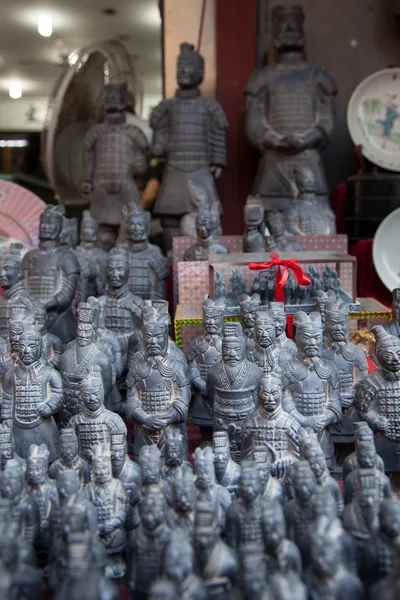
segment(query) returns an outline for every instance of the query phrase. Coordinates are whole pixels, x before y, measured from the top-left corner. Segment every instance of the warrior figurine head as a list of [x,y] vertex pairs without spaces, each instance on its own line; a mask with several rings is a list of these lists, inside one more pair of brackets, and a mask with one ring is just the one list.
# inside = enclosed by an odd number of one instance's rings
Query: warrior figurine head
[[16,284],[23,280],[24,276],[24,271],[20,253],[22,246],[23,245],[19,243],[10,244],[9,250],[3,253],[0,257],[0,285],[5,291],[11,288]]
[[174,428],[167,428],[165,432],[165,462],[167,466],[172,467],[176,467],[182,464],[183,460],[183,437],[181,433],[178,429]]
[[391,540],[397,550],[400,548],[400,502],[394,498],[387,498],[383,500],[380,511],[380,524],[381,532],[385,534],[385,536]]
[[200,85],[203,80],[204,74],[204,58],[197,52],[196,52],[192,44],[182,43],[180,46],[180,54],[177,60],[177,83],[181,89],[191,89]]
[[120,473],[125,463],[128,456],[127,451],[127,443],[126,436],[122,433],[112,433],[112,448],[113,448],[111,457],[114,476],[117,477]]
[[244,293],[239,299],[240,305],[240,316],[241,322],[246,332],[251,332],[253,329],[255,324],[256,314],[259,310],[261,302],[259,294],[253,294],[251,297]]
[[7,462],[14,458],[15,449],[14,440],[13,436],[12,429],[4,425],[0,424],[0,466],[2,471],[5,469]]
[[295,340],[298,347],[299,353],[303,358],[311,358],[320,357],[322,348],[322,325],[321,316],[318,312],[313,312],[308,315],[304,311],[299,311],[294,318],[294,324],[296,328]]
[[264,209],[260,198],[252,196],[248,196],[244,208],[244,218],[246,230],[247,234],[253,231],[259,231],[262,226],[264,222]]
[[394,322],[399,323],[400,323],[400,288],[395,288],[392,293],[392,318]]
[[105,86],[104,93],[104,109],[105,113],[111,114],[118,113],[125,113],[127,102],[127,86],[125,82],[119,83],[111,83]]
[[94,341],[95,335],[94,327],[93,326],[95,318],[95,311],[94,307],[85,302],[81,302],[78,306],[77,315],[78,320],[77,329],[77,342],[79,346],[88,346]]
[[400,369],[400,339],[387,333],[381,325],[377,325],[372,327],[371,331],[374,335],[376,340],[376,353],[380,366],[390,372],[398,372]]
[[333,344],[348,343],[348,316],[349,310],[347,304],[340,308],[336,308],[332,303],[326,306],[325,315],[325,327],[327,339],[329,343]]
[[243,335],[242,328],[239,322],[229,322],[224,324],[223,329],[222,352],[223,361],[231,366],[235,366],[239,364],[244,360],[246,353],[246,341]]
[[275,343],[276,339],[276,333],[275,322],[272,316],[267,312],[257,312],[255,321],[254,330],[253,336],[257,346],[264,349],[269,347]]
[[201,240],[206,240],[210,238],[212,234],[213,228],[213,222],[212,217],[210,213],[203,212],[199,212],[196,217],[196,233],[197,237]]
[[193,572],[193,550],[191,542],[187,534],[182,529],[177,529],[173,531],[165,556],[164,570],[167,577],[178,584],[180,584]]
[[356,492],[353,500],[359,505],[364,521],[367,526],[371,530],[379,524],[379,516],[381,501],[381,491],[375,469],[363,469],[358,471],[357,476],[357,483]]
[[224,319],[225,302],[221,299],[213,300],[206,295],[203,302],[203,324],[206,335],[221,335]]
[[273,414],[281,405],[283,392],[282,383],[280,376],[274,373],[265,374],[260,381],[258,393],[259,405],[267,414]]
[[267,506],[269,507],[264,512],[264,520],[263,524],[264,542],[268,553],[274,554],[286,536],[286,524],[283,510],[280,503],[273,503]]
[[194,533],[194,545],[197,556],[202,564],[204,563],[204,559],[208,557],[211,551],[219,539],[220,531],[214,504],[203,501],[199,501],[196,505]]
[[212,488],[215,484],[214,454],[211,447],[208,446],[203,448],[197,447],[194,453],[195,469],[195,474],[197,475],[196,486],[198,489],[205,490]]
[[141,469],[142,483],[143,486],[155,485],[155,484],[159,483],[161,476],[161,469],[162,463],[160,450],[156,446],[153,445],[149,446],[144,446],[140,449],[139,454],[138,462]]
[[271,451],[268,446],[264,445],[258,445],[255,441],[252,445],[252,456],[253,460],[256,465],[259,474],[259,478],[261,486],[261,494],[263,494],[267,488],[270,479],[271,473],[271,462],[272,458]]
[[143,527],[149,531],[154,531],[165,522],[166,514],[166,504],[163,489],[157,485],[152,485],[147,488],[139,506],[139,513]]
[[71,497],[79,493],[80,487],[79,475],[77,471],[72,469],[73,470],[60,471],[57,476],[57,487],[58,497],[61,504],[66,504]]
[[92,413],[97,412],[104,404],[104,385],[101,372],[101,367],[96,365],[91,367],[90,371],[86,377],[84,377],[80,385],[80,394],[82,403],[85,410]]
[[20,361],[26,366],[30,366],[40,360],[42,353],[42,334],[40,328],[36,325],[28,324],[24,324],[22,333],[19,338],[18,345],[18,353]]
[[302,7],[298,5],[290,6],[277,5],[271,10],[272,33],[274,47],[279,52],[283,52],[298,51],[303,49],[305,44],[303,25],[304,19],[304,15]]
[[314,495],[317,486],[315,476],[308,462],[304,460],[300,460],[293,464],[291,468],[291,476],[296,499],[302,504],[308,503]]
[[263,593],[266,586],[267,576],[265,556],[263,546],[255,542],[247,542],[240,546],[239,554],[241,569],[241,578],[244,595],[244,600],[261,600]]
[[13,354],[18,354],[19,350],[19,340],[24,331],[24,321],[10,321],[9,326],[9,335],[10,349]]
[[9,499],[11,502],[22,495],[25,485],[25,473],[23,468],[21,462],[15,459],[8,460],[8,462],[3,472],[1,482],[1,493],[3,497]]
[[86,243],[90,243],[95,244],[97,241],[98,232],[99,228],[97,221],[92,217],[89,210],[84,210],[82,216],[80,231],[80,241]]
[[295,169],[294,175],[295,179],[295,183],[300,193],[301,194],[305,194],[316,193],[317,189],[317,184],[315,175],[312,169],[305,166],[302,166]]
[[377,454],[376,449],[374,444],[367,441],[358,441],[356,447],[356,455],[359,468],[372,468],[376,466]]
[[228,433],[227,431],[213,431],[213,441],[212,446],[214,454],[214,462],[215,468],[217,472],[224,472],[229,463],[231,457],[230,452],[230,443]]
[[164,356],[168,350],[169,334],[169,328],[165,320],[165,315],[160,315],[157,310],[152,307],[146,307],[146,309],[143,313],[143,337],[144,349],[147,357]]
[[301,441],[302,457],[307,461],[311,468],[317,481],[319,481],[327,471],[327,466],[325,456],[315,435],[310,433],[303,436]]
[[125,233],[128,240],[134,244],[140,244],[148,241],[151,216],[149,212],[143,210],[139,207],[134,206],[125,211],[124,218]]
[[120,289],[128,283],[129,275],[129,257],[126,251],[120,247],[115,247],[108,254],[106,267],[107,281],[108,286],[113,290],[117,290]]
[[246,505],[251,505],[261,494],[261,480],[259,473],[258,465],[255,461],[250,459],[251,460],[244,460],[241,464],[241,471],[238,488],[238,496],[243,500]]
[[358,442],[367,442],[374,443],[374,434],[372,430],[366,421],[354,422],[354,432],[355,444],[357,445]]
[[45,210],[41,213],[40,218],[39,237],[41,241],[51,241],[58,240],[61,234],[63,223],[63,219],[65,215],[65,207],[61,205],[48,205]]
[[47,448],[46,444],[36,445],[37,444],[32,444],[29,449],[29,453],[27,461],[27,482],[33,486],[38,486],[45,483],[47,476],[49,452]]
[[281,335],[285,332],[286,328],[286,317],[285,304],[282,302],[270,302],[270,312],[273,318],[275,325],[276,335],[277,337]]
[[78,439],[74,428],[66,428],[61,430],[60,435],[61,436],[60,443],[60,450],[61,458],[62,462],[66,465],[71,465],[76,457],[78,456]]
[[111,454],[109,445],[105,444],[100,444],[95,446],[94,446],[91,452],[92,460],[91,462],[92,466],[92,476],[95,483],[100,485],[104,485],[111,481],[112,475]]
[[179,512],[186,514],[193,510],[196,500],[196,491],[194,481],[193,472],[190,467],[186,466],[187,467],[180,467],[175,473],[172,482],[172,504],[174,509]]

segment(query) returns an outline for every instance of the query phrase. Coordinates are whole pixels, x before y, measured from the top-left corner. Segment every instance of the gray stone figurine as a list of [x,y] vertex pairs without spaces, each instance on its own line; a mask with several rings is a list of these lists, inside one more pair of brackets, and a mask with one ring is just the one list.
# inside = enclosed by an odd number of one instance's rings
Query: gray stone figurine
[[19,526],[21,535],[31,544],[33,544],[39,531],[39,525],[40,519],[38,506],[30,494],[28,493],[25,476],[26,466],[16,459],[10,459],[6,467],[3,472],[1,482],[1,495],[10,501],[10,513],[13,521]]
[[281,369],[281,365],[285,357],[278,348],[276,341],[276,335],[275,322],[272,315],[265,311],[256,312],[255,322],[253,331],[254,347],[247,352],[247,358],[258,366],[262,370],[264,375],[273,372],[280,373]]
[[164,567],[165,577],[175,583],[177,596],[183,600],[205,600],[209,597],[207,593],[206,588],[201,578],[194,574],[194,552],[190,538],[180,529],[173,531],[165,556]]
[[168,523],[172,530],[182,530],[188,538],[193,538],[196,498],[196,491],[193,474],[193,470],[190,468],[179,467],[175,472],[170,482],[170,497],[166,496],[168,503],[171,507],[168,514]]
[[270,302],[269,308],[275,323],[276,337],[276,344],[286,358],[294,358],[297,354],[297,348],[295,342],[287,337],[286,332],[286,317],[285,304],[282,302]]
[[239,465],[232,460],[230,453],[230,445],[228,431],[216,431],[213,433],[212,444],[214,455],[214,463],[217,482],[228,490],[231,495],[232,499],[235,497],[239,482],[241,469]]
[[14,299],[21,296],[29,299],[28,293],[25,288],[24,281],[24,269],[22,260],[19,252],[23,245],[15,243],[10,245],[8,251],[3,252],[0,258],[0,285],[2,289],[2,295],[0,301],[0,335],[4,340],[8,340],[8,329],[10,318],[8,306],[9,302]]
[[[374,435],[372,430],[366,421],[362,421],[354,423],[354,433],[355,447],[357,448],[358,442],[366,442],[375,447],[374,440]],[[359,466],[356,452],[353,452],[346,456],[343,462],[343,481],[346,481],[347,476]],[[382,458],[376,453],[376,461],[375,465],[382,473],[386,472]]]
[[266,252],[264,216],[264,209],[260,198],[252,196],[248,196],[244,208],[244,214],[245,230],[243,236],[243,252],[247,253]]
[[74,249],[80,265],[88,269],[87,286],[85,290],[85,297],[81,298],[81,301],[85,301],[89,296],[101,296],[104,292],[106,281],[105,265],[107,257],[107,253],[96,245],[99,231],[99,226],[96,220],[91,216],[90,211],[84,210],[82,214],[82,218],[80,230],[80,243]]
[[75,430],[72,428],[66,428],[61,430],[60,451],[60,458],[53,462],[49,467],[48,474],[50,478],[57,480],[58,474],[62,472],[71,471],[75,471],[79,478],[80,489],[83,489],[86,484],[90,481],[90,468],[88,462],[79,456],[79,452],[78,439]]
[[244,334],[247,340],[248,349],[251,349],[254,345],[254,330],[256,315],[260,308],[261,302],[260,296],[254,293],[251,297],[244,293],[239,299],[240,307],[240,319],[243,329]]
[[125,526],[127,531],[131,531],[135,526],[136,507],[140,498],[140,494],[141,474],[139,465],[130,459],[127,452],[127,443],[126,434],[122,433],[114,433],[112,436],[112,453],[111,458],[112,462],[113,476],[121,481],[125,488],[127,496],[126,504],[127,510],[126,522]]
[[196,230],[197,242],[186,250],[184,256],[184,261],[207,261],[210,254],[225,254],[230,253],[228,249],[220,243],[216,241],[212,233],[214,228],[213,225],[212,215],[207,212],[200,212],[196,217]]
[[226,512],[231,503],[231,497],[229,491],[224,487],[217,483],[214,464],[214,456],[211,447],[207,446],[203,448],[197,447],[193,455],[195,463],[195,481],[197,493],[197,501],[206,501],[213,504],[216,519],[222,530],[224,529]]
[[48,332],[46,322],[46,312],[40,301],[32,301],[32,306],[34,321],[40,328],[43,344],[43,357],[45,362],[57,369],[58,367],[60,358],[63,351],[63,346],[61,340],[56,336]]
[[346,478],[344,487],[346,504],[352,502],[353,497],[357,494],[360,478],[363,479],[364,477],[373,478],[378,482],[381,500],[384,498],[390,498],[392,494],[390,479],[377,468],[377,453],[374,445],[367,441],[366,442],[358,441],[356,449],[357,466]]
[[398,557],[400,537],[400,503],[398,499],[391,498],[383,501],[381,505],[380,516],[380,530],[377,538],[373,538],[367,543],[364,554],[365,558],[365,563],[362,575],[364,575],[364,583],[369,586],[390,575],[395,568]]

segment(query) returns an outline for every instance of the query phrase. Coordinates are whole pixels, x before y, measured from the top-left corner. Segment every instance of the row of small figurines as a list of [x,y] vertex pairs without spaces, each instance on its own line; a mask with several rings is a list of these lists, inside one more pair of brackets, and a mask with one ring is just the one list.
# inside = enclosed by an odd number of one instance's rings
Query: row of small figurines
[[[47,475],[48,451],[45,445],[30,447],[27,462],[15,455],[11,436],[5,438],[6,431],[1,431],[2,453],[2,471],[0,511],[2,546],[0,550],[0,571],[4,593],[12,586],[19,599],[23,586],[28,600],[41,598],[43,578],[37,567],[34,546],[41,567],[47,563],[46,576],[57,600],[70,588],[70,600],[84,597],[95,585],[113,588],[103,577],[125,577],[133,597],[155,597],[163,591],[167,598],[212,598],[220,585],[218,598],[275,598],[295,600],[311,596],[341,598],[341,590],[346,589],[346,599],[363,598],[366,588],[374,599],[383,593],[394,600],[400,568],[397,558],[400,529],[400,502],[392,497],[390,482],[383,472],[383,464],[375,450],[372,433],[364,422],[356,427],[356,450],[344,463],[346,502],[344,509],[339,484],[330,476],[324,456],[315,436],[303,430],[300,443],[301,460],[293,462],[286,476],[283,494],[278,494],[271,481],[269,460],[259,461],[256,455],[243,461],[229,490],[218,481],[218,456],[222,434],[216,434],[212,447],[197,448],[194,454],[194,468],[184,460],[183,438],[170,431],[166,438],[164,461],[156,446],[142,447],[138,466],[125,457],[123,468],[118,472],[118,455],[111,455],[109,445],[99,444],[92,449],[90,466],[78,456],[78,445],[73,430],[64,430],[62,437],[62,458],[50,467]],[[126,471],[131,473],[130,481],[125,480]],[[83,596],[73,595],[78,588]],[[126,452],[126,440],[120,443]]]

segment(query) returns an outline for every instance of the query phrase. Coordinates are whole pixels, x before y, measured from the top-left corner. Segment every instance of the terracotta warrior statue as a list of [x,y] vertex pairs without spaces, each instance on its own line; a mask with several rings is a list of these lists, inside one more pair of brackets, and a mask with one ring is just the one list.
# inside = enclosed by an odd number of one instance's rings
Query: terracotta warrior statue
[[90,128],[85,137],[86,164],[85,179],[81,189],[84,195],[91,195],[91,215],[99,224],[99,238],[100,246],[103,233],[114,232],[114,244],[117,237],[120,220],[120,214],[122,207],[130,203],[140,204],[139,193],[134,176],[145,173],[147,168],[148,150],[148,143],[146,137],[140,128],[126,122],[127,87],[124,82],[110,84],[105,87],[104,100],[104,122],[95,125]]
[[386,471],[400,471],[400,339],[387,333],[382,326],[378,325],[371,329],[376,339],[376,354],[378,361],[378,370],[366,376],[358,385],[355,397],[355,405],[361,416],[375,432],[375,443],[377,452],[383,459]]
[[225,305],[222,299],[214,301],[206,296],[203,303],[203,320],[204,334],[194,340],[191,344],[188,356],[189,376],[193,391],[192,418],[192,422],[200,427],[203,440],[210,440],[212,435],[212,430],[214,423],[213,415],[206,400],[207,394],[207,387],[206,383],[208,371],[222,359],[222,330]]
[[57,369],[58,367],[60,358],[63,351],[63,345],[60,339],[56,336],[48,332],[46,321],[46,312],[41,302],[36,300],[32,301],[33,317],[35,322],[40,328],[42,336],[43,348],[43,358],[45,362]]
[[244,293],[239,299],[240,307],[240,319],[247,342],[247,346],[250,351],[254,346],[254,329],[257,312],[260,310],[261,300],[259,294],[253,294],[251,297]]
[[200,212],[196,217],[196,230],[197,242],[186,250],[184,256],[184,261],[207,261],[210,254],[225,254],[229,253],[229,250],[215,239],[212,232],[214,230],[212,216],[209,212]]
[[232,460],[230,453],[230,445],[228,431],[216,431],[213,433],[212,444],[214,455],[214,463],[217,482],[228,490],[233,500],[235,498],[239,482],[241,469],[239,465]]
[[165,239],[166,251],[171,248],[173,235],[179,234],[180,225],[184,235],[194,235],[194,218],[189,218],[185,224],[180,222],[185,215],[195,216],[197,212],[206,211],[212,215],[213,223],[213,233],[217,235],[221,234],[220,215],[221,211],[220,203],[214,181],[219,178],[226,163],[226,149],[225,136],[228,125],[226,116],[220,104],[212,99],[203,97],[199,88],[204,76],[204,60],[191,44],[183,43],[180,47],[180,54],[177,61],[177,78],[178,88],[174,98],[163,100],[153,111],[150,118],[150,124],[154,131],[152,151],[153,157],[166,158],[166,168],[154,209],[155,214],[161,215]]
[[21,462],[15,459],[10,459],[2,474],[1,483],[1,495],[10,501],[11,516],[13,521],[19,526],[21,535],[31,544],[33,544],[39,531],[39,525],[40,519],[38,506],[27,490],[25,475],[26,465],[21,464]]
[[236,462],[240,462],[241,456],[241,429],[243,421],[256,407],[258,385],[262,375],[262,371],[259,367],[247,360],[246,355],[246,341],[239,322],[224,323],[223,331],[222,352],[222,360],[208,372],[207,381],[208,401],[215,417],[215,429],[228,431],[231,447],[231,456]]
[[125,423],[119,415],[105,408],[104,403],[104,386],[102,374],[99,366],[94,366],[82,380],[80,387],[80,394],[79,396],[81,404],[79,413],[72,417],[68,424],[68,428],[75,429],[79,444],[79,456],[90,463],[92,456],[92,450],[96,447],[105,444],[111,450],[111,457],[114,450],[114,445],[118,444],[121,435],[126,436],[127,431]]
[[394,498],[390,498],[383,501],[381,505],[380,516],[380,530],[377,538],[371,539],[367,544],[365,550],[365,569],[363,570],[364,582],[369,586],[388,576],[395,570],[398,560],[398,556],[400,537],[400,502]]
[[162,466],[162,478],[166,481],[172,481],[176,472],[183,468],[184,470],[188,470],[193,474],[193,467],[188,461],[184,460],[186,453],[185,441],[180,431],[174,428],[167,428],[165,435],[165,450],[164,463]]
[[[248,138],[261,155],[252,193],[261,195],[268,225],[269,213],[288,210],[292,202],[292,182],[295,170],[307,166],[311,171],[315,180],[314,192],[320,205],[328,214],[328,187],[320,153],[330,140],[334,125],[334,97],[337,92],[336,84],[328,73],[322,69],[311,67],[306,61],[304,48],[305,42],[303,26],[304,18],[303,9],[299,6],[277,6],[273,7],[271,15],[272,35],[276,62],[255,71],[251,76],[245,89],[246,101],[246,130]],[[330,226],[330,233],[335,233],[332,217],[324,219]]]
[[225,526],[225,520],[226,512],[231,502],[231,497],[227,489],[221,485],[217,483],[214,464],[214,455],[211,447],[207,446],[203,448],[197,447],[193,455],[195,463],[195,481],[197,493],[197,501],[206,501],[213,504],[216,517],[219,525],[223,530]]
[[285,357],[278,348],[276,341],[276,336],[275,321],[271,314],[265,311],[261,311],[256,313],[255,323],[253,331],[254,347],[247,351],[247,358],[258,366],[262,370],[264,375],[272,372],[279,373]]
[[339,386],[343,415],[343,419],[338,425],[334,425],[331,429],[331,433],[338,443],[352,442],[354,438],[353,433],[353,425],[359,418],[354,403],[355,392],[359,381],[368,373],[368,364],[364,350],[360,347],[349,342],[348,325],[348,309],[347,305],[337,310],[332,304],[327,304],[325,314],[325,320],[326,343],[323,349],[322,358],[332,361],[335,366],[339,379]]
[[1,418],[6,425],[13,429],[16,453],[23,458],[28,458],[31,444],[38,442],[47,445],[50,464],[58,458],[60,439],[54,417],[60,409],[62,400],[62,381],[59,373],[52,367],[45,364],[42,359],[42,339],[40,331],[37,326],[25,324],[18,343],[18,360],[5,375],[3,386],[3,403],[1,409]]
[[329,431],[329,425],[340,420],[342,413],[340,398],[338,377],[334,365],[329,361],[321,359],[322,345],[322,327],[320,314],[315,312],[308,315],[300,310],[295,316],[294,321],[296,328],[296,342],[298,349],[298,356],[284,364],[282,381],[284,390],[283,403],[283,408],[299,421],[303,427],[309,427],[318,434],[318,439],[324,452],[329,467],[334,464],[334,452],[333,443]]
[[82,220],[80,230],[80,243],[76,246],[75,251],[80,266],[86,268],[88,272],[85,293],[83,297],[79,301],[86,301],[89,296],[101,296],[104,292],[106,281],[106,277],[105,266],[107,257],[107,253],[97,245],[99,226],[96,220],[91,216],[90,211],[84,210],[82,214]]
[[184,531],[178,529],[173,532],[165,554],[164,567],[164,572],[166,579],[175,582],[177,597],[183,600],[207,600],[209,597],[207,593],[205,585],[200,577],[194,573],[194,553],[191,540]]
[[47,312],[47,325],[49,332],[60,338],[62,342],[66,343],[74,339],[76,331],[76,321],[72,311],[72,303],[75,296],[79,279],[79,264],[73,251],[60,244],[60,235],[62,230],[65,208],[60,205],[50,205],[40,214],[39,248],[31,250],[24,256],[23,262],[25,270],[25,280],[27,289],[30,295],[42,302]]
[[378,469],[376,465],[377,455],[375,446],[367,441],[366,442],[358,441],[356,450],[357,466],[346,478],[344,487],[346,504],[350,503],[355,495],[357,494],[359,479],[365,477],[374,477],[378,483],[381,499],[392,497],[392,492],[390,480],[387,476]]
[[2,291],[2,295],[0,301],[0,335],[6,342],[8,339],[8,328],[10,320],[8,305],[11,300],[22,296],[29,299],[29,296],[24,284],[24,269],[22,260],[20,255],[20,251],[22,244],[15,243],[10,245],[8,251],[3,252],[0,258],[0,284]]
[[[355,447],[357,448],[358,442],[366,442],[375,447],[373,432],[366,421],[362,421],[354,423],[354,433]],[[358,463],[356,451],[347,455],[343,462],[343,481],[345,482],[349,474],[359,467]],[[385,467],[382,459],[376,452],[376,462],[374,466],[383,473],[385,472]]]
[[190,400],[190,387],[186,367],[170,354],[168,347],[169,337],[168,325],[163,314],[159,314],[157,310],[149,307],[143,327],[143,350],[135,353],[128,376],[129,388],[127,393],[126,414],[127,420],[136,422],[133,452],[137,458],[140,448],[144,445],[156,444],[164,455],[165,447],[165,427],[179,428],[185,440],[187,440],[185,421],[187,417],[188,408]]
[[288,494],[286,489],[287,485],[283,486],[282,483],[286,484],[286,477],[282,480],[272,476],[272,470],[274,470],[274,476],[277,472],[273,464],[272,465],[273,455],[269,446],[264,444],[258,445],[256,440],[253,439],[253,446],[250,458],[255,462],[257,467],[261,484],[261,494],[264,500],[266,500],[271,505],[276,502],[281,503],[287,498]]
[[78,307],[78,321],[77,336],[61,357],[59,367],[63,382],[64,394],[60,417],[60,428],[67,426],[72,416],[78,414],[80,408],[79,399],[79,391],[81,382],[94,366],[98,366],[103,378],[106,399],[114,384],[114,375],[109,357],[101,350],[96,342],[95,317],[95,308],[87,303],[80,303]]
[[119,479],[124,486],[127,496],[126,503],[127,511],[125,527],[127,531],[133,530],[135,526],[135,516],[136,508],[140,498],[141,471],[139,465],[130,459],[127,452],[127,443],[126,434],[122,433],[114,433],[112,437],[112,452],[111,457],[113,473],[113,477]]
[[53,462],[49,467],[48,474],[51,479],[57,480],[58,474],[63,472],[74,471],[77,473],[79,480],[79,488],[83,489],[86,484],[90,481],[91,472],[88,462],[79,456],[78,438],[74,429],[70,428],[61,429],[60,454],[60,458]]
[[162,253],[159,247],[149,243],[149,230],[151,217],[150,213],[134,206],[122,212],[122,216],[126,237],[123,247],[128,251],[129,257],[129,288],[132,293],[144,299],[164,299],[166,296],[166,279],[170,274],[168,261]]
[[285,574],[296,573],[300,578],[302,575],[302,567],[301,556],[298,548],[293,542],[286,538],[286,529],[285,518],[282,506],[276,502],[268,505],[264,512],[263,527],[263,541],[265,549],[267,562],[267,570],[269,575],[273,575],[277,573]]
[[170,506],[168,514],[168,523],[172,530],[181,530],[188,537],[192,540],[193,536],[195,514],[196,496],[196,490],[193,473],[192,469],[181,466],[175,471],[170,483],[170,497],[166,496],[168,503]]
[[286,358],[294,358],[297,354],[297,347],[294,341],[288,338],[286,334],[286,317],[285,304],[282,302],[270,302],[269,306],[270,312],[275,322],[276,338],[276,344]]

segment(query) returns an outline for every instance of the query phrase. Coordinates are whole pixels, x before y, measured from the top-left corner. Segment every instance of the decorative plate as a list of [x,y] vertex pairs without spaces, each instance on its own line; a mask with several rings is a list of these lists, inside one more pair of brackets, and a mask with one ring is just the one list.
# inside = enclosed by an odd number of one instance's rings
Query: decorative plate
[[8,238],[13,238],[23,243],[24,245],[36,247],[38,245],[39,223],[39,217],[46,207],[46,204],[37,196],[27,189],[12,182],[4,180],[0,180],[0,236]]
[[349,131],[355,145],[361,145],[362,154],[369,160],[376,165],[391,171],[400,172],[400,68],[393,68],[379,71],[369,76],[360,83],[353,93],[348,104],[347,121]]
[[373,262],[377,273],[384,285],[391,291],[395,288],[400,287],[400,207],[388,215],[381,223],[376,231],[373,243]]

